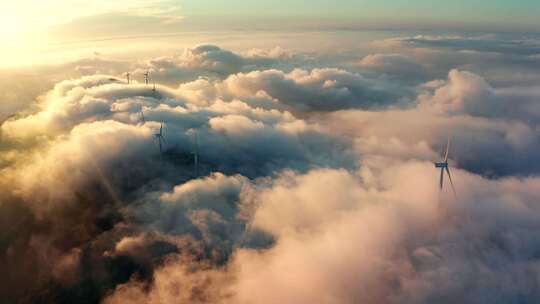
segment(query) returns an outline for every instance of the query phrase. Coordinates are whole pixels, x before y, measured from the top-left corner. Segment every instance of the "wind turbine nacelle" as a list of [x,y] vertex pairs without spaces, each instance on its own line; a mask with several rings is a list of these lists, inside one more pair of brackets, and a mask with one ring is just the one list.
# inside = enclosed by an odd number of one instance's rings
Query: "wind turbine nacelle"
[[438,168],[446,168],[448,167],[448,163],[435,163],[435,167]]

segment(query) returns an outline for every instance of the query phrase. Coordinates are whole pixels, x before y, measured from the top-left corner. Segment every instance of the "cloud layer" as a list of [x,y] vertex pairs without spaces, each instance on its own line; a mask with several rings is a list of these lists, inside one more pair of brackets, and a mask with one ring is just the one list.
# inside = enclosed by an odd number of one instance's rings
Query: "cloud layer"
[[[402,37],[374,42],[368,54],[341,58],[338,52],[330,62],[324,55],[293,53],[280,48],[235,52],[208,44],[186,49],[178,55],[133,62],[119,62],[96,57],[57,67],[56,78],[70,68],[70,79],[59,80],[33,104],[2,122],[0,150],[0,267],[2,271],[0,293],[6,302],[97,303],[418,303],[536,303],[540,298],[538,278],[539,168],[536,159],[540,150],[538,85],[532,81],[521,83],[510,75],[494,77],[482,73],[504,65],[509,56],[529,61],[534,51],[513,51],[514,42],[499,43],[494,38],[490,50],[481,49],[475,38],[457,40],[450,37]],[[446,185],[441,191],[433,162],[440,160],[449,136],[451,140],[450,163],[458,194],[455,198]],[[473,55],[466,53],[458,65],[461,48],[473,50],[483,64],[469,65]],[[157,137],[161,127],[164,140],[161,153]],[[145,85],[142,76],[150,70],[151,84]],[[129,70],[134,80],[128,84],[124,76]]]

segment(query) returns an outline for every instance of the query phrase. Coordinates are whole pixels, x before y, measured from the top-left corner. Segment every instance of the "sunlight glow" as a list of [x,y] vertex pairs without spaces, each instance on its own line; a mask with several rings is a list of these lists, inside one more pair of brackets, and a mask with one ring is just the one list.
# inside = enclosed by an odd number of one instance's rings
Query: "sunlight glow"
[[16,43],[21,40],[21,35],[27,30],[25,27],[25,23],[21,17],[15,14],[11,11],[0,11],[0,43],[4,44],[7,43]]

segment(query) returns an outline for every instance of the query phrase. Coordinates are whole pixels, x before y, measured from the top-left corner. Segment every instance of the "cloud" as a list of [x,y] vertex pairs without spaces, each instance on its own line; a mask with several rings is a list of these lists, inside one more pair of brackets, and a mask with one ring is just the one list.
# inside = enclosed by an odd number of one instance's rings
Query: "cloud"
[[[275,245],[266,250],[237,249],[227,268],[213,267],[211,271],[197,267],[186,273],[184,266],[193,262],[178,261],[165,265],[158,270],[154,282],[148,287],[137,281],[119,286],[107,301],[116,302],[139,294],[140,303],[152,303],[157,298],[165,299],[175,294],[170,286],[198,286],[201,277],[209,276],[201,293],[194,293],[182,288],[178,291],[185,300],[224,303],[274,303],[278,300],[293,303],[354,303],[359,300],[365,303],[428,303],[434,299],[441,299],[445,303],[476,301],[484,302],[494,298],[511,299],[526,295],[530,301],[537,297],[534,284],[504,284],[509,281],[525,282],[537,275],[533,265],[538,262],[533,250],[537,235],[531,229],[538,221],[538,213],[534,201],[539,183],[538,179],[489,181],[461,170],[455,174],[461,198],[454,206],[449,197],[438,193],[432,165],[424,162],[408,162],[394,166],[384,167],[371,186],[364,183],[362,176],[343,171],[315,170],[304,175],[286,174],[251,197],[257,204],[252,223],[252,229],[262,229],[276,237]],[[449,217],[440,217],[440,204],[447,205]],[[321,183],[336,187],[320,187]],[[184,273],[179,280],[177,272]],[[528,249],[525,244],[534,245]]]
[[456,70],[451,70],[448,76],[448,80],[444,82],[434,82],[428,83],[425,87],[429,90],[419,96],[419,103],[423,106],[447,113],[469,114],[475,116],[489,117],[505,119],[514,119],[526,122],[537,122],[540,109],[537,105],[538,91],[533,87],[518,87],[496,90],[481,77],[475,74],[469,72]]
[[[180,82],[180,93],[194,102],[205,104],[211,103],[217,98],[229,101],[235,98],[239,98],[246,102],[269,109],[286,109],[292,111],[329,111],[346,108],[379,108],[410,103],[414,93],[412,89],[397,82],[380,79],[379,72],[400,78],[407,70],[419,71],[420,64],[405,56],[393,54],[389,55],[376,54],[366,57],[359,65],[374,73],[355,73],[336,68],[304,68],[317,65],[306,55],[288,52],[278,47],[270,50],[260,50],[254,49],[241,53],[236,53],[211,44],[205,44],[192,48],[187,48],[178,56],[168,56],[153,58],[141,63],[134,65],[94,58],[72,64],[82,71],[99,72],[105,67],[111,67],[104,70],[122,79],[125,72],[129,70],[133,81],[144,82],[144,74],[150,72],[150,82],[176,85]],[[419,80],[426,76],[418,75]]]
[[268,96],[279,102],[299,111],[332,111],[347,108],[382,108],[393,105],[407,102],[407,91],[390,83],[382,82],[371,79],[339,69],[316,69],[309,71],[297,69],[289,73],[285,73],[277,70],[257,71],[245,74],[243,73],[232,76],[225,80],[222,85],[225,90],[240,98],[259,95]]
[[143,65],[137,68],[132,74],[136,77],[142,78],[144,73],[149,70],[153,79],[160,82],[171,83],[194,81],[200,78],[223,79],[231,75],[243,72],[248,72],[261,69],[276,68],[288,69],[306,60],[300,56],[296,56],[278,47],[268,51],[264,50],[252,50],[248,51],[243,54],[223,49],[218,46],[211,44],[203,44],[193,48],[186,48],[180,55],[173,57],[168,56],[150,59]]
[[393,76],[401,76],[405,79],[416,78],[425,79],[427,75],[424,67],[420,63],[405,55],[401,54],[372,54],[363,58],[359,63],[360,67],[376,71],[377,72]]
[[137,282],[132,282],[119,286],[114,293],[105,299],[104,303],[108,304],[123,303],[127,301],[138,304],[186,302],[209,303],[217,303],[227,296],[226,292],[221,295],[220,291],[213,288],[215,284],[223,284],[229,279],[224,273],[219,270],[214,269],[211,265],[197,265],[195,270],[193,264],[188,260],[177,258],[169,260],[166,265],[156,270],[154,278],[156,289],[152,288],[150,292],[145,292],[146,287],[143,283]]
[[426,106],[432,106],[437,108],[441,111],[452,113],[468,113],[472,114],[476,113],[480,114],[486,111],[492,110],[495,112],[499,110],[496,105],[489,101],[494,92],[487,82],[479,76],[469,72],[455,70],[451,70],[448,76],[448,81],[445,83],[438,83],[432,82],[427,84],[426,87],[435,86],[435,91],[433,95],[420,95],[420,103]]
[[[538,137],[537,85],[493,82],[481,72],[445,67],[463,54],[454,51],[393,49],[391,54],[372,51],[352,67],[314,67],[312,62],[324,58],[286,52],[279,48],[236,53],[213,45],[200,45],[175,56],[135,62],[115,62],[100,58],[79,62],[84,68],[56,84],[35,103],[1,125],[0,164],[0,265],[4,272],[0,286],[0,294],[9,302],[46,301],[108,303],[171,303],[176,301],[199,303],[476,303],[537,302],[539,297],[535,280],[537,274],[539,166],[535,162],[540,148]],[[456,199],[446,185],[441,191],[433,162],[440,160],[449,136],[452,140],[450,163],[458,194]],[[428,59],[432,51],[452,57],[438,65]],[[154,137],[163,124],[165,143],[161,154]],[[142,83],[140,76],[149,68],[157,88]],[[131,70],[134,82],[126,84],[124,70]]]
[[45,28],[49,37],[49,41],[62,42],[81,42],[81,37],[84,37],[85,41],[105,39],[120,39],[134,35],[141,36],[159,33],[170,33],[178,31],[178,25],[184,21],[181,6],[175,1],[164,0],[150,1],[117,1],[113,3],[100,3],[96,5],[91,5],[83,1],[61,1],[62,10],[38,3],[27,4],[21,7],[22,14],[32,19],[31,23],[38,28]]
[[[448,138],[452,139],[451,157],[462,168],[485,176],[496,177],[512,175],[525,176],[538,173],[539,168],[534,165],[535,154],[538,149],[536,128],[520,121],[507,121],[482,117],[473,117],[469,115],[457,115],[449,116],[422,110],[415,109],[411,110],[376,112],[354,111],[340,111],[328,116],[322,124],[340,134],[355,137],[356,145],[363,164],[370,161],[379,162],[393,162],[396,158],[401,160],[418,159],[436,161],[441,157]],[[388,121],[394,122],[389,125]]]
[[458,49],[459,50],[472,50],[484,52],[508,53],[513,54],[524,54],[528,55],[538,53],[540,45],[539,41],[533,38],[510,39],[494,35],[472,36],[438,36],[421,35],[417,36],[401,39],[404,43],[429,46],[434,47]]
[[[536,264],[534,255],[520,254],[514,238],[526,226],[536,221],[525,213],[537,209],[527,203],[538,181],[528,180],[529,187],[514,189],[520,181],[487,182],[475,176],[458,173],[459,188],[464,198],[454,212],[470,214],[470,221],[458,217],[443,223],[437,219],[437,193],[431,189],[435,189],[431,164],[410,163],[383,170],[380,190],[347,187],[348,196],[336,198],[332,204],[322,205],[324,198],[319,201],[312,196],[305,200],[294,195],[304,192],[295,186],[288,188],[286,196],[301,205],[305,216],[291,223],[309,230],[287,229],[290,217],[296,213],[295,209],[290,209],[283,200],[268,201],[261,213],[279,209],[282,215],[271,219],[283,219],[272,226],[279,227],[277,245],[266,252],[240,251],[235,261],[238,268],[237,303],[248,303],[256,300],[261,303],[272,303],[279,299],[286,302],[307,303],[314,301],[322,303],[354,303],[360,300],[365,303],[420,303],[440,299],[448,302],[489,301],[495,294],[497,298],[510,299],[527,294],[529,300],[536,298],[534,285],[504,285],[505,280],[525,280],[535,275],[535,269],[527,267]],[[312,172],[308,178],[300,177],[302,188],[319,189],[312,182],[320,172]],[[512,199],[500,199],[500,193],[512,194]],[[491,209],[489,221],[483,208]],[[340,212],[340,204],[347,207],[348,212]],[[527,235],[534,244],[535,232]],[[483,196],[484,191],[493,191],[489,197]],[[326,214],[325,220],[319,221],[320,214]],[[483,267],[484,271],[476,271],[474,267]],[[510,207],[510,201],[515,202],[518,206]],[[522,218],[523,222],[514,221],[515,217]],[[413,192],[415,196],[402,195]],[[500,236],[493,239],[493,232]],[[460,280],[451,279],[455,274]],[[311,212],[317,210],[315,217]]]
[[264,128],[264,124],[260,122],[255,122],[243,116],[235,115],[227,115],[229,116],[213,118],[209,121],[210,127],[215,130],[222,131],[227,134],[238,134],[246,132],[249,132]]
[[[539,81],[535,71],[538,67],[538,61],[534,59],[534,54],[538,53],[538,39],[533,35],[497,34],[486,34],[482,35],[423,35],[395,37],[373,41],[370,46],[380,52],[390,52],[400,54],[413,58],[427,68],[425,72],[432,78],[440,78],[450,70],[454,69],[465,70],[481,75],[493,85],[500,86],[536,85]],[[402,79],[408,79],[405,73]]]
[[[224,101],[217,99],[205,106],[194,103],[183,97],[181,91],[159,85],[155,92],[148,86],[128,83],[111,75],[94,75],[60,82],[43,97],[33,113],[10,119],[2,124],[2,176],[0,182],[2,206],[19,209],[2,211],[15,215],[5,223],[11,227],[3,238],[2,252],[27,253],[15,264],[15,256],[2,254],[2,262],[13,261],[15,266],[5,269],[10,275],[25,267],[38,267],[37,279],[27,282],[38,293],[47,290],[69,301],[77,299],[76,295],[49,288],[51,284],[61,284],[58,288],[85,293],[91,298],[100,300],[110,288],[95,290],[86,284],[76,285],[86,280],[92,280],[103,286],[114,286],[127,282],[135,273],[141,278],[151,278],[155,264],[170,254],[186,254],[188,248],[201,248],[204,257],[227,260],[237,242],[256,245],[270,242],[263,236],[244,236],[245,220],[235,219],[239,208],[236,204],[243,184],[249,184],[248,179],[264,178],[287,168],[303,172],[315,167],[334,167],[353,166],[354,161],[347,141],[319,131],[317,126],[309,124],[288,112],[254,107],[240,100]],[[163,155],[159,153],[154,137],[163,121],[166,142]],[[201,179],[195,176],[194,153],[198,151]],[[17,218],[27,216],[27,230],[21,230]],[[20,279],[12,283],[22,282],[32,272],[21,270]],[[19,299],[20,293],[5,291],[9,299]],[[101,275],[82,267],[86,263],[101,271]],[[164,219],[162,208],[171,208],[169,220]],[[198,135],[198,149],[195,145],[194,132]]]
[[[183,235],[191,230],[195,230],[210,244],[213,238],[222,239],[223,242],[227,242],[235,238],[226,234],[243,231],[237,226],[235,230],[233,226],[241,224],[235,222],[235,217],[238,210],[237,202],[245,187],[249,187],[249,181],[244,176],[226,176],[220,173],[216,173],[206,178],[175,186],[171,192],[160,194],[156,201],[147,202],[133,210],[136,216],[158,230],[171,235]],[[224,246],[214,246],[220,248],[224,249]]]
[[51,80],[42,79],[32,71],[21,72],[10,70],[5,70],[0,72],[0,98],[2,102],[0,105],[0,123],[8,116],[16,114],[27,109],[31,105],[32,105],[41,93],[49,88],[49,81]]

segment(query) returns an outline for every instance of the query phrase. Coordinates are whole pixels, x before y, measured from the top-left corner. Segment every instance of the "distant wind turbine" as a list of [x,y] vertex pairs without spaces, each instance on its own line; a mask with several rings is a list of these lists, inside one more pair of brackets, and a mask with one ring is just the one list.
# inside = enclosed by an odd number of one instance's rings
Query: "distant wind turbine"
[[198,178],[199,176],[199,153],[198,138],[198,134],[196,130],[194,133],[195,145],[194,158],[194,162],[195,178]]
[[130,84],[130,78],[131,74],[128,72],[126,73],[127,83]]
[[147,70],[144,74],[145,80],[145,84],[148,85],[149,83],[149,71]]
[[441,191],[443,189],[444,181],[444,174],[446,170],[446,172],[451,185],[451,187],[455,197],[457,198],[457,194],[452,178],[448,163],[450,147],[450,138],[448,138],[448,143],[447,143],[445,156],[443,161],[435,163],[435,167],[441,169],[440,176],[440,187]]
[[146,123],[145,117],[144,115],[144,111],[142,107],[141,106],[140,112],[141,120],[143,124]]
[[158,141],[159,148],[160,154],[161,156],[163,148],[163,144],[167,142],[166,141],[163,134],[163,123],[161,123],[159,131],[159,133],[154,134],[155,139]]

